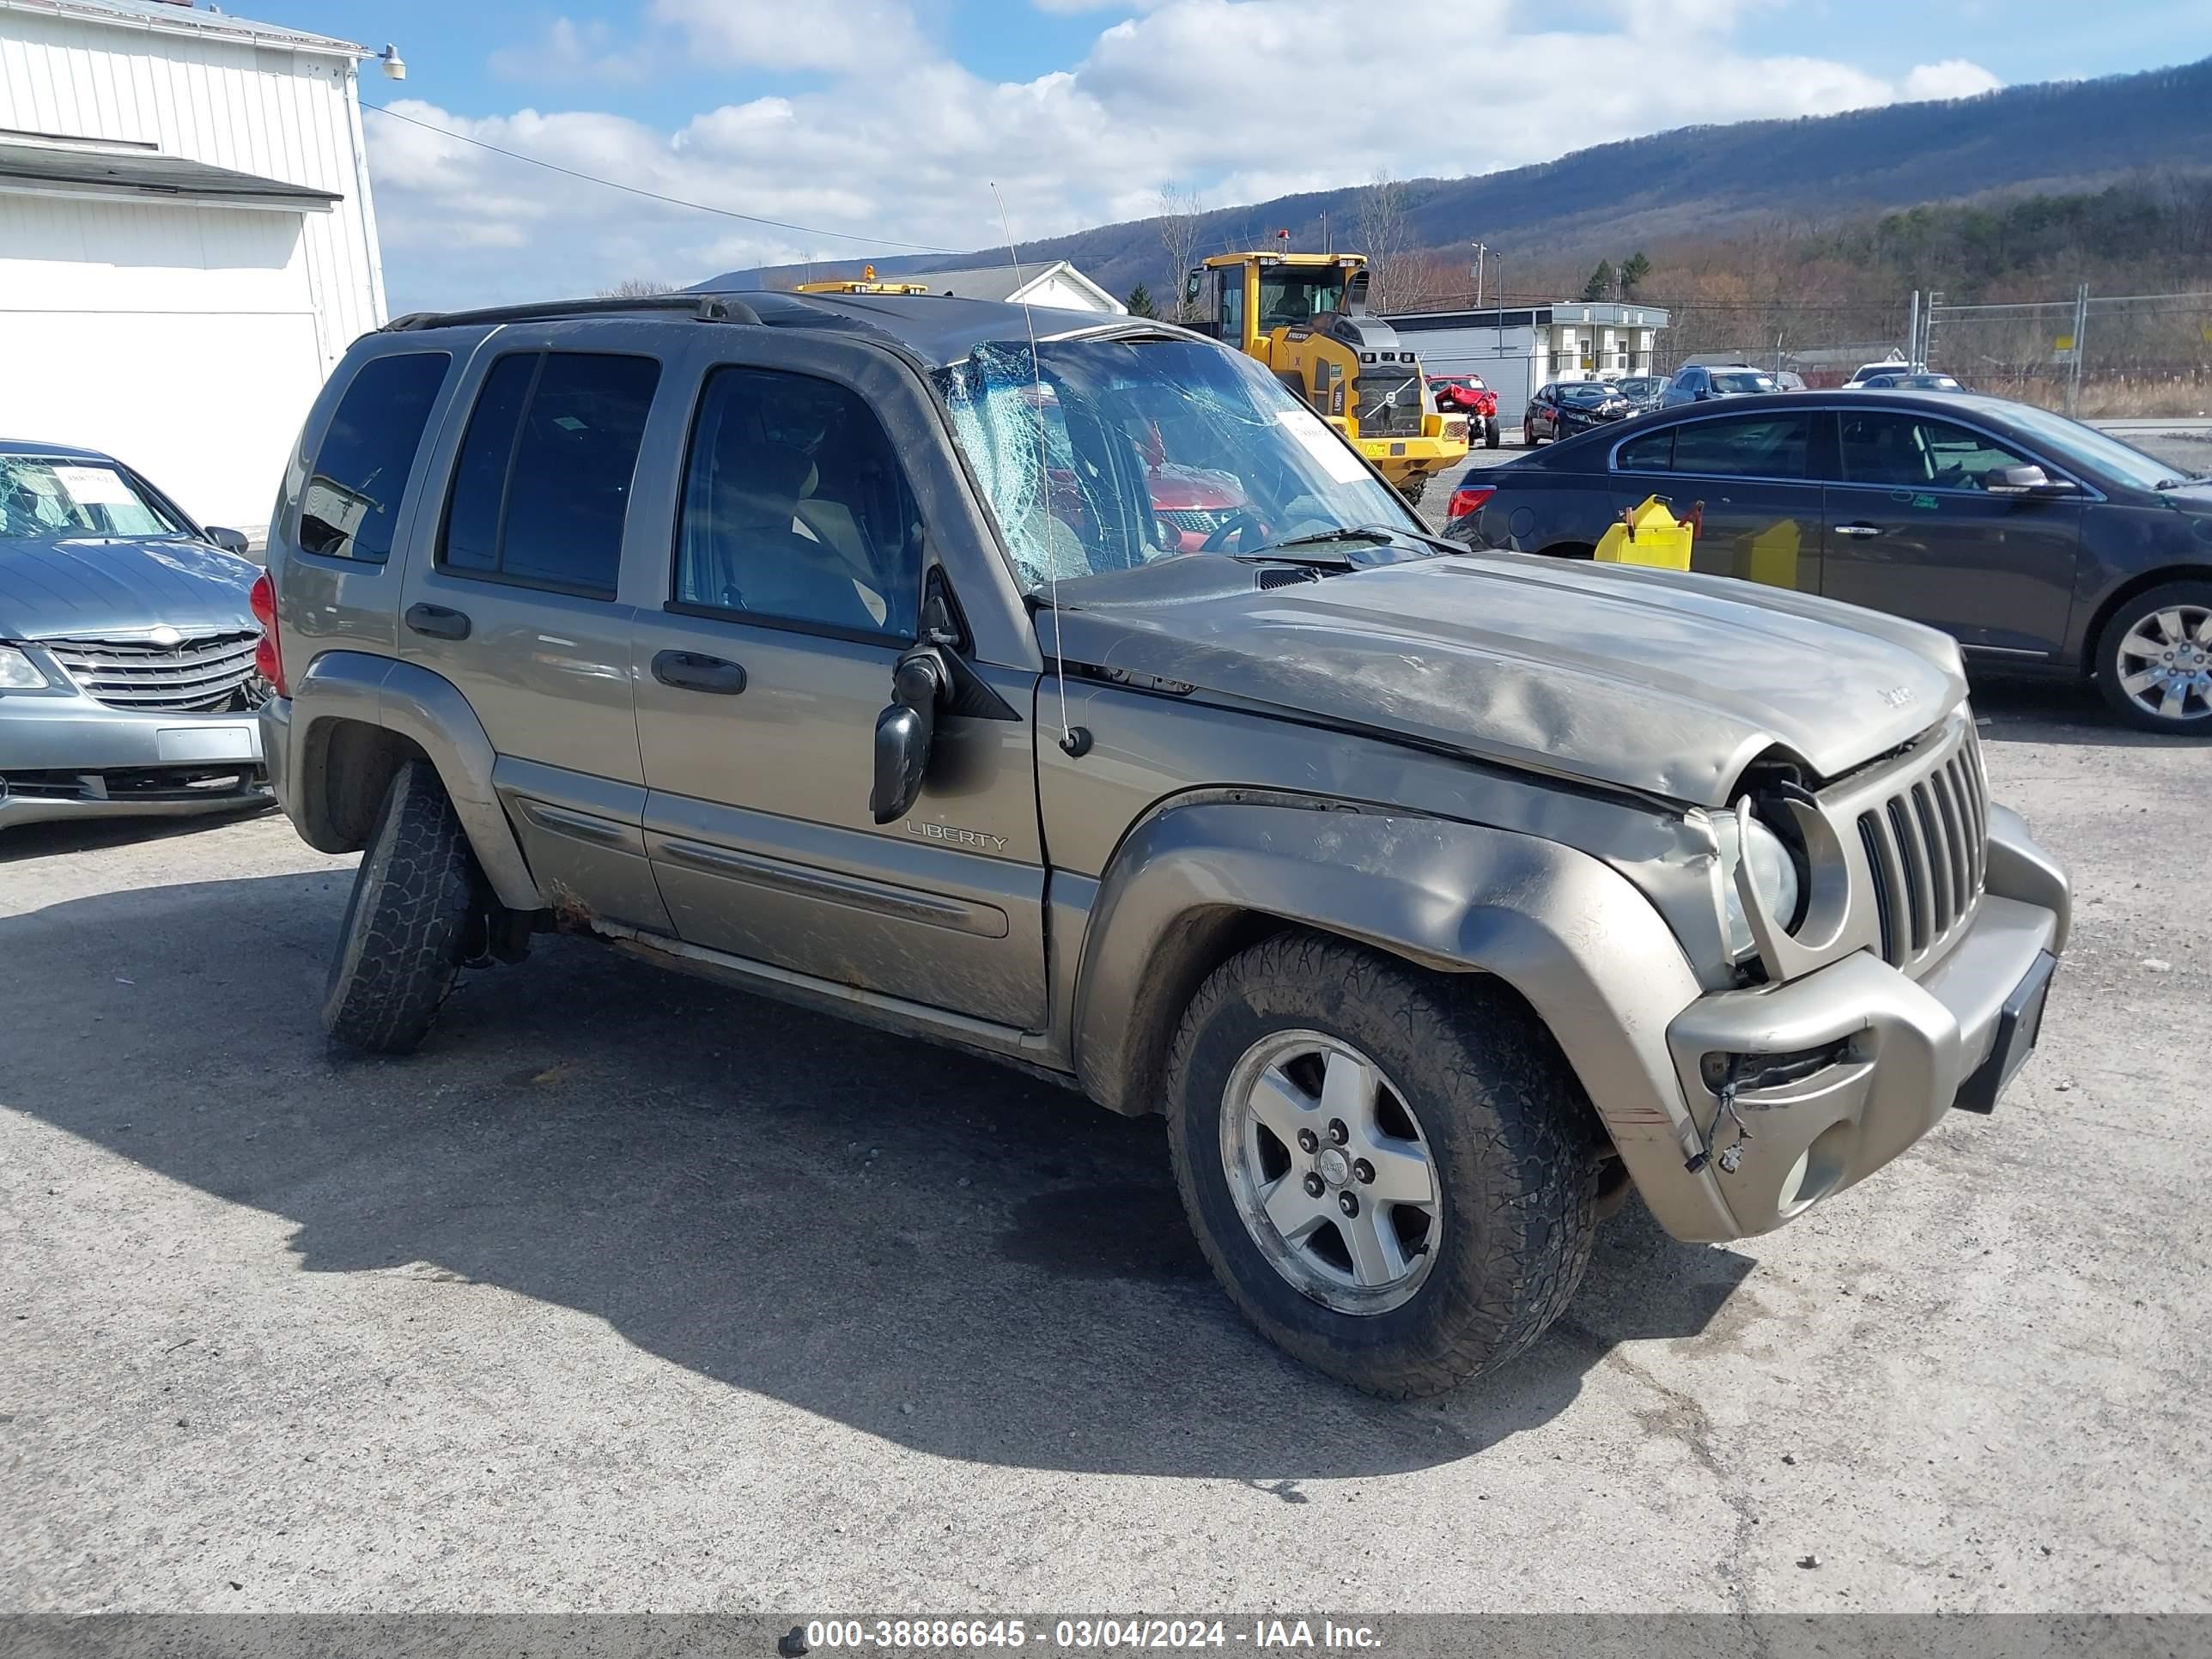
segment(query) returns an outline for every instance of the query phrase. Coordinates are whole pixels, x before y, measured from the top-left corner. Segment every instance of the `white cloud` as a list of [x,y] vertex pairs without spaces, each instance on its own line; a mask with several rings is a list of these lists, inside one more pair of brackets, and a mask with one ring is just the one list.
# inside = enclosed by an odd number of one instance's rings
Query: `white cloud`
[[603,21],[588,21],[580,26],[564,15],[556,18],[538,41],[526,46],[501,47],[491,53],[489,62],[494,74],[507,79],[563,84],[586,82],[630,84],[643,81],[654,71],[654,55],[648,46],[620,47],[617,43],[611,27]]
[[1903,96],[1907,102],[1970,97],[1997,89],[2002,83],[1996,76],[1979,65],[1963,58],[1953,58],[1913,67],[1905,78]]
[[[1191,181],[1213,205],[1364,181],[1380,167],[1403,177],[1475,173],[1553,158],[1562,150],[1694,123],[1814,113],[1984,89],[1993,79],[1961,60],[1918,66],[1899,85],[1839,61],[1798,57],[1762,58],[1732,49],[1728,31],[1757,0],[1622,0],[1582,27],[1528,30],[1514,0],[1395,0],[1389,30],[1346,29],[1338,0],[1163,0],[1103,27],[1079,62],[1024,82],[981,78],[934,46],[902,0],[848,0],[832,9],[757,0],[654,0],[652,29],[630,45],[557,21],[534,48],[545,83],[578,80],[596,66],[677,58],[805,77],[787,90],[648,125],[600,112],[535,111],[471,121],[411,100],[397,107],[428,124],[643,190],[821,229],[968,251],[1000,241],[990,183],[1000,185],[1022,240],[1148,214],[1163,179]],[[555,175],[372,115],[371,152],[394,304],[433,305],[600,288],[628,276],[689,281],[744,264],[885,255],[899,250],[716,218]],[[1286,119],[1285,89],[1311,85],[1316,40],[1328,41],[1331,78],[1341,85],[1480,87],[1480,121],[1363,123],[1357,144],[1320,143],[1317,126]],[[1626,63],[1648,94],[1580,100],[1567,128],[1552,118],[1561,73]],[[1626,21],[1661,4],[1683,27],[1656,33]]]

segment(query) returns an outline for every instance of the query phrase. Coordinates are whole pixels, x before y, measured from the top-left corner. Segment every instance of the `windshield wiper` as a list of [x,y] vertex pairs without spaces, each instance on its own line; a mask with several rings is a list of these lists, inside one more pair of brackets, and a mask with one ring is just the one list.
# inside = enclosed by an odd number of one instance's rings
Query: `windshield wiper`
[[1325,546],[1331,544],[1358,543],[1389,544],[1413,542],[1431,547],[1441,552],[1459,550],[1426,533],[1409,529],[1372,525],[1339,527],[1287,539],[1253,551],[1232,556],[1250,560],[1284,559],[1289,556],[1287,550]]
[[2166,477],[2157,482],[2153,487],[2155,490],[2165,491],[2212,482],[2212,474],[2203,474],[2182,477]]

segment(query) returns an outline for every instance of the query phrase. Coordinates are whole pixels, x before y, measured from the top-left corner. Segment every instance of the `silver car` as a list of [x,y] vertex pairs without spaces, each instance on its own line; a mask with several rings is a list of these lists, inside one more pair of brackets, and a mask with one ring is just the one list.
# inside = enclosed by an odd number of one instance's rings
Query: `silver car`
[[247,543],[237,531],[200,526],[158,489],[110,455],[64,446],[0,440],[0,829],[36,821],[144,814],[170,816],[259,806],[270,800],[255,712],[267,691],[255,665],[258,630],[248,599],[258,567],[240,556]]

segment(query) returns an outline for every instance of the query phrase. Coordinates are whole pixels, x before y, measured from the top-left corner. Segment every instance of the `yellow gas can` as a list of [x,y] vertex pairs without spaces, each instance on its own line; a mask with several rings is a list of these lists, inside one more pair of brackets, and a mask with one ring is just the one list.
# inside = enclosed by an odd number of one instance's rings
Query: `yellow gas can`
[[1685,571],[1691,568],[1691,553],[1695,527],[1701,515],[1701,502],[1684,520],[1677,520],[1665,499],[1654,495],[1622,514],[1620,520],[1610,526],[1595,548],[1596,562],[1631,564]]

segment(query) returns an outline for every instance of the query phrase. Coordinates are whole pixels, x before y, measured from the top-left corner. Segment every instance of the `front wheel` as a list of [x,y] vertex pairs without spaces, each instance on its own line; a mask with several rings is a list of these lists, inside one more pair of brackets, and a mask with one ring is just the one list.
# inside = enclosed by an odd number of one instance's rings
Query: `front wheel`
[[2117,714],[2139,728],[2171,732],[2212,732],[2212,583],[2185,580],[2162,585],[2125,602],[2103,629],[2096,675],[2100,692]]
[[1485,447],[1495,449],[1500,447],[1501,438],[1498,422],[1492,416],[1486,422]]
[[1417,508],[1426,489],[1429,480],[1425,475],[1399,486],[1399,492],[1408,505]]
[[1295,1357],[1367,1393],[1402,1399],[1443,1392],[1504,1362],[1529,1346],[1567,1304],[1588,1262],[1594,1231],[1600,1148],[1592,1113],[1562,1054],[1532,1013],[1492,982],[1429,975],[1364,948],[1291,933],[1256,945],[1219,968],[1195,995],[1179,1030],[1167,1087],[1171,1154],[1186,1212],[1220,1283],[1261,1332]]

